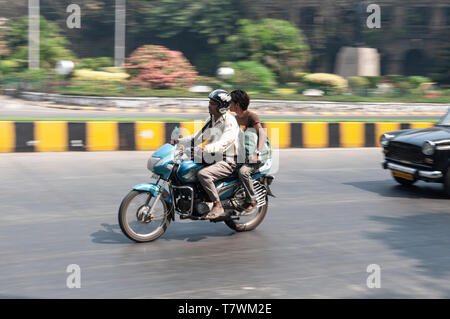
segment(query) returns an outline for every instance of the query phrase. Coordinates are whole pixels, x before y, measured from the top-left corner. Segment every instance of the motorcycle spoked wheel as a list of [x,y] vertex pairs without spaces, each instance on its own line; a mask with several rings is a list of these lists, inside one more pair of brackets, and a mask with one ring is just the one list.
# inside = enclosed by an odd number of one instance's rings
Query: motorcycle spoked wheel
[[225,224],[232,229],[238,232],[250,231],[253,230],[258,226],[259,226],[265,217],[268,209],[269,202],[267,196],[265,205],[255,209],[254,213],[245,216],[241,216],[239,220],[233,220],[231,219],[225,220]]
[[[163,235],[170,223],[169,210],[165,201],[160,198],[155,204],[155,197],[150,193],[133,190],[124,198],[120,206],[118,218],[120,227],[123,233],[130,239],[140,243],[154,241]],[[149,196],[151,197],[148,205],[150,206],[154,204],[156,205],[151,218],[149,219],[138,218],[142,215],[142,210]]]

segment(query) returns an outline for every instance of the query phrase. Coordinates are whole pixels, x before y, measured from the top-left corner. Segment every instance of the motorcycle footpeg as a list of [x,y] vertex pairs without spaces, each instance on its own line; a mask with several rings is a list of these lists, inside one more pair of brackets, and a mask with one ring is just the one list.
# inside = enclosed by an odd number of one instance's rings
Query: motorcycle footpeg
[[209,218],[210,222],[218,223],[216,222],[221,222],[229,220],[239,220],[239,217],[221,216],[223,217],[219,217],[215,219],[210,219]]

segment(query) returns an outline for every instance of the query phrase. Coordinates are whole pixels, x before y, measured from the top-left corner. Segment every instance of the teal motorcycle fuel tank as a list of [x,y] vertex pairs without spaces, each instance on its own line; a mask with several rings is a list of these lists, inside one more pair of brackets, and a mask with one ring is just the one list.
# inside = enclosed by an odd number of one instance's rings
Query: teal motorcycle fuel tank
[[196,182],[198,181],[197,176],[198,171],[202,168],[206,166],[204,165],[191,160],[189,161],[183,161],[180,165],[177,171],[177,175],[180,180],[184,183],[191,183]]

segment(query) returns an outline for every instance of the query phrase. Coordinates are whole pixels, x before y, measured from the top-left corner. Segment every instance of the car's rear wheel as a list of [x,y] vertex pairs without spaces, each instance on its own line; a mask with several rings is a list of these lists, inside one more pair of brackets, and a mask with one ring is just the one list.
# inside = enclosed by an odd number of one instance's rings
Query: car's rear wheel
[[397,182],[402,185],[405,186],[411,186],[418,180],[416,179],[410,180],[393,175],[393,177],[396,181]]

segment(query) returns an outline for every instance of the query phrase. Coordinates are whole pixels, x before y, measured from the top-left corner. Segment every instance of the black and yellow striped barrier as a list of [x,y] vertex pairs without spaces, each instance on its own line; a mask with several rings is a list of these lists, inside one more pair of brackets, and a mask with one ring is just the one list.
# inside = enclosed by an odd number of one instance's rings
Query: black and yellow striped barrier
[[[129,150],[154,150],[169,140],[172,132],[176,126],[180,127],[182,133],[191,134],[203,125],[199,123],[192,123],[184,122],[180,123],[142,122],[60,122],[52,121],[20,122],[0,121],[0,152],[48,152],[71,151],[106,151]],[[316,148],[339,147],[374,147],[379,146],[379,137],[385,132],[411,128],[420,128],[433,127],[434,123],[354,123],[350,122],[332,123],[306,122],[298,123],[265,122],[263,123],[274,148]]]

